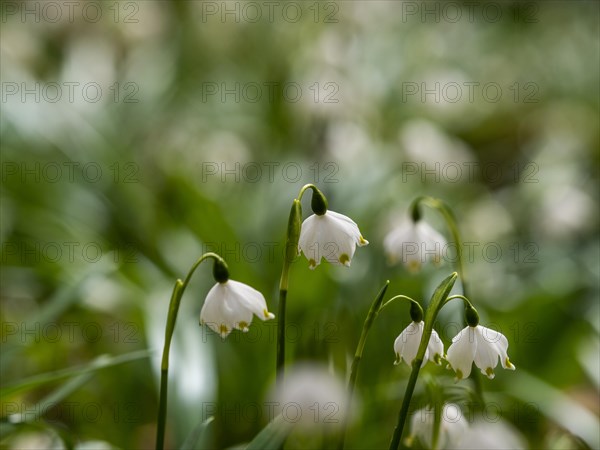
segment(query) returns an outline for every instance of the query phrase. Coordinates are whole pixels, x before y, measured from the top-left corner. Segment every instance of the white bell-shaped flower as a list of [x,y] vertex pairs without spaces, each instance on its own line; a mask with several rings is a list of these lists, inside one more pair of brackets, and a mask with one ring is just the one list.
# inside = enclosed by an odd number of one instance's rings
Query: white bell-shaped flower
[[452,368],[456,373],[456,379],[459,380],[468,377],[470,374],[473,361],[485,376],[491,379],[495,377],[493,369],[497,366],[499,358],[503,368],[507,369],[514,370],[515,366],[511,363],[507,354],[508,342],[507,338],[500,332],[478,325],[474,326],[467,326],[454,337],[447,353],[447,360]]
[[356,223],[348,217],[328,209],[323,215],[314,214],[307,218],[302,225],[298,244],[299,250],[303,252],[309,262],[309,268],[314,269],[320,262],[322,258],[333,264],[341,264],[350,267],[351,260],[355,252],[356,246],[366,246],[369,242],[363,238]]
[[430,260],[437,264],[441,262],[443,252],[447,244],[443,236],[427,223],[422,220],[415,221],[411,220],[406,220],[387,234],[384,240],[384,248],[390,263],[394,264],[401,261],[410,272],[418,272],[425,261]]
[[223,339],[235,328],[247,332],[254,314],[262,320],[274,319],[275,315],[268,311],[265,298],[259,291],[243,283],[231,280],[220,283],[216,283],[208,293],[200,314],[200,323],[208,325],[212,330],[220,334]]
[[[417,322],[413,321],[400,334],[396,339],[394,343],[394,348],[396,355],[396,360],[394,364],[398,365],[402,360],[411,366],[413,361],[416,357],[424,328],[424,321]],[[433,330],[423,359],[422,366],[429,360],[439,365],[444,354],[443,343],[435,330]]]

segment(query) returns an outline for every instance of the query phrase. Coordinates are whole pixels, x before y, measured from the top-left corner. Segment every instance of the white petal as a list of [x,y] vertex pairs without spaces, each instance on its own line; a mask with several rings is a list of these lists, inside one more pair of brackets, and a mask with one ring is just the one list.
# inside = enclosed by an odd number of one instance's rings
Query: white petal
[[214,331],[219,334],[224,338],[232,331],[234,324],[230,318],[231,314],[230,308],[225,305],[225,301],[227,294],[226,284],[216,283],[208,293],[201,311],[200,318],[200,322],[209,326]]
[[481,335],[481,339],[484,340],[495,349],[495,352],[499,355],[501,364],[503,368],[511,370],[515,370],[515,367],[510,361],[507,354],[508,345],[508,341],[506,337],[501,333],[495,330],[490,329],[482,326],[478,326],[480,329]]
[[432,260],[436,263],[441,262],[441,258],[446,245],[447,244],[445,238],[427,223],[421,220],[416,225],[416,235],[417,233],[421,253],[424,259],[426,258]]
[[416,357],[423,330],[423,322],[421,321],[420,323],[412,322],[406,327],[396,339],[394,343],[394,348],[396,353],[400,360],[403,360],[410,366],[415,358]]
[[493,369],[497,366],[499,355],[494,343],[486,339],[484,330],[494,331],[478,325],[475,329],[475,334],[477,342],[477,347],[474,359],[475,364],[481,371],[485,375],[490,379],[494,378],[494,374]]
[[436,331],[432,329],[432,334],[431,334],[427,349],[428,351],[428,359],[437,364],[440,364],[440,360],[444,355],[444,348],[443,343]]
[[320,262],[320,255],[318,258],[319,251],[319,247],[316,241],[316,236],[319,229],[319,216],[313,214],[302,223],[299,241],[299,247],[309,261],[309,268],[314,269]]
[[226,283],[230,286],[231,300],[237,303],[237,307],[251,312],[264,321],[270,319],[275,318],[273,314],[268,312],[268,310],[264,296],[257,290],[246,284],[232,280],[230,280]]
[[477,348],[477,344],[475,339],[474,328],[468,326],[459,332],[459,334],[453,338],[452,343],[447,352],[447,358],[452,368],[457,373],[457,379],[467,378],[470,374],[472,365]]

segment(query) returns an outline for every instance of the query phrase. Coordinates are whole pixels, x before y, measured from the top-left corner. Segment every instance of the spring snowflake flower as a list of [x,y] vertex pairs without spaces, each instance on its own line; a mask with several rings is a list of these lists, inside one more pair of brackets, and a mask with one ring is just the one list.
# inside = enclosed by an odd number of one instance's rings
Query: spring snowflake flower
[[216,284],[208,293],[200,314],[200,324],[206,324],[214,331],[220,334],[223,339],[235,328],[247,333],[254,314],[262,320],[274,319],[275,315],[268,311],[265,298],[259,291],[243,283],[231,280]]
[[350,266],[351,260],[355,252],[356,246],[366,246],[369,242],[363,238],[356,223],[348,217],[328,209],[323,215],[313,214],[303,222],[298,243],[299,251],[303,252],[309,262],[309,268],[313,269],[320,264],[321,258],[325,258],[329,263]]
[[[396,355],[396,360],[394,364],[398,365],[403,359],[410,367],[416,356],[423,332],[424,326],[424,321],[417,322],[413,321],[401,333],[396,339],[394,343],[394,348]],[[443,343],[434,329],[432,332],[423,360],[422,366],[429,360],[439,365],[444,352]]]
[[[442,406],[439,434],[436,448],[455,448],[462,443],[464,434],[468,429],[468,421],[457,404],[447,403]],[[417,440],[426,448],[433,448],[433,431],[435,415],[433,408],[428,407],[415,412],[411,420],[411,436],[408,438],[411,445],[413,440]]]
[[459,380],[469,376],[473,362],[488,378],[493,379],[495,375],[493,370],[497,365],[499,357],[503,368],[513,370],[515,370],[515,366],[511,363],[507,354],[508,342],[507,338],[500,332],[478,325],[474,326],[467,326],[454,337],[447,353],[447,360],[452,368],[456,373],[456,379]]
[[384,240],[384,248],[390,262],[394,263],[401,261],[409,271],[414,273],[419,271],[422,265],[427,259],[431,259],[435,264],[441,263],[442,252],[446,245],[446,241],[443,236],[427,223],[422,220],[415,221],[411,220],[407,220],[387,234]]

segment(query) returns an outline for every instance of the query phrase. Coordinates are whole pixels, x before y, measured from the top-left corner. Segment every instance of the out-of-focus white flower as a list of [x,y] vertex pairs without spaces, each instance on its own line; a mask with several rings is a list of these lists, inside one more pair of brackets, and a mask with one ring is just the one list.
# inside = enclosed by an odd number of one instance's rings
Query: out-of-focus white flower
[[259,291],[243,283],[231,280],[216,284],[208,293],[200,314],[200,324],[206,324],[214,331],[220,334],[223,339],[235,328],[247,332],[254,314],[262,320],[274,319],[274,315],[268,311],[265,298]]
[[355,252],[356,246],[366,246],[369,242],[363,238],[356,223],[348,217],[328,209],[323,215],[314,214],[307,218],[302,225],[298,244],[300,249],[309,261],[309,268],[314,269],[320,262],[322,258],[333,264],[341,264],[350,267],[351,260]]
[[[396,355],[396,360],[394,364],[399,364],[403,359],[410,367],[417,354],[418,348],[421,340],[424,328],[424,321],[417,322],[413,321],[400,334],[396,339],[394,343],[394,348]],[[423,359],[422,366],[429,360],[439,365],[444,354],[443,343],[435,330],[433,330]]]
[[412,272],[418,272],[423,264],[427,259],[431,260],[436,264],[441,263],[442,253],[446,245],[446,241],[443,236],[428,224],[422,220],[415,221],[411,220],[406,220],[387,234],[384,240],[384,248],[389,260],[393,264],[400,261]]
[[456,379],[459,380],[468,377],[470,374],[473,361],[485,376],[491,379],[495,377],[493,369],[497,366],[499,357],[503,368],[513,370],[515,370],[515,366],[511,363],[507,354],[508,342],[507,338],[500,332],[478,325],[474,326],[467,326],[454,337],[447,353],[447,359],[451,367],[456,373]]
[[479,419],[469,425],[460,442],[460,448],[477,450],[510,449],[518,450],[528,448],[524,437],[511,425],[506,421],[499,418],[496,420],[491,421],[489,416]]
[[[456,404],[448,403],[443,405],[438,438],[435,448],[461,448],[460,445],[463,440],[463,435],[467,431],[468,427],[467,421],[459,407]],[[433,449],[433,439],[435,412],[433,408],[429,407],[415,412],[411,420],[411,434],[408,439],[411,442],[416,439],[425,448]]]
[[300,430],[311,431],[318,427],[325,425],[324,431],[333,431],[343,423],[344,417],[346,411],[347,393],[344,382],[329,373],[325,367],[311,364],[299,364],[287,370],[283,385],[274,392],[276,412],[281,414],[284,421],[293,424]]

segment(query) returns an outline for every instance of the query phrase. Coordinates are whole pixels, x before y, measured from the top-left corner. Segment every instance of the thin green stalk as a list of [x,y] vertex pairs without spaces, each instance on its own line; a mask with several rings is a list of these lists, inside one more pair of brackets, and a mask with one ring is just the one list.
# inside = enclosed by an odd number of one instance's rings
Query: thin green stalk
[[[448,228],[457,247],[457,256],[456,269],[459,275],[462,285],[463,295],[468,297],[468,284],[464,269],[463,250],[463,244],[459,230],[457,221],[451,208],[442,200],[427,196],[420,196],[415,199],[412,204],[412,209],[417,207],[420,202],[440,212],[443,217]],[[481,404],[484,405],[483,387],[482,389],[481,377],[478,371],[472,371],[470,377],[474,384],[475,392]],[[466,326],[466,322],[463,324]]]
[[410,404],[424,357],[433,329],[433,325],[438,314],[443,305],[447,302],[448,296],[456,280],[458,274],[455,272],[441,282],[435,291],[425,314],[424,328],[417,354],[412,364],[412,369],[398,417],[398,421],[390,443],[389,449],[394,450],[398,449],[408,414]]
[[307,189],[313,189],[313,205],[315,202],[315,194],[322,199],[320,206],[326,207],[326,200],[320,191],[313,184],[307,184],[302,187],[296,199],[294,199],[289,216],[286,238],[285,256],[280,280],[277,331],[276,370],[276,377],[277,385],[281,386],[284,376],[285,354],[286,302],[287,298],[289,279],[289,270],[291,265],[298,253],[298,245],[301,228],[302,213],[301,204],[301,200],[304,193]]
[[361,361],[366,339],[372,325],[380,310],[381,303],[389,285],[389,280],[387,280],[383,287],[382,287],[371,305],[362,329],[361,335],[358,342],[353,361],[351,366],[350,375],[347,388],[348,389],[346,407],[346,412],[342,420],[342,425],[340,433],[340,439],[338,445],[338,449],[342,450],[344,446],[345,436],[349,417],[351,410],[351,404],[356,381],[358,373],[358,367]]
[[215,253],[209,252],[201,256],[194,264],[183,281],[179,279],[176,282],[171,296],[165,332],[165,341],[162,354],[159,404],[157,426],[156,449],[161,450],[164,448],[164,444],[167,410],[168,388],[169,362],[169,355],[171,342],[179,309],[182,296],[196,268],[207,258],[213,258],[219,261],[226,266],[222,258]]

